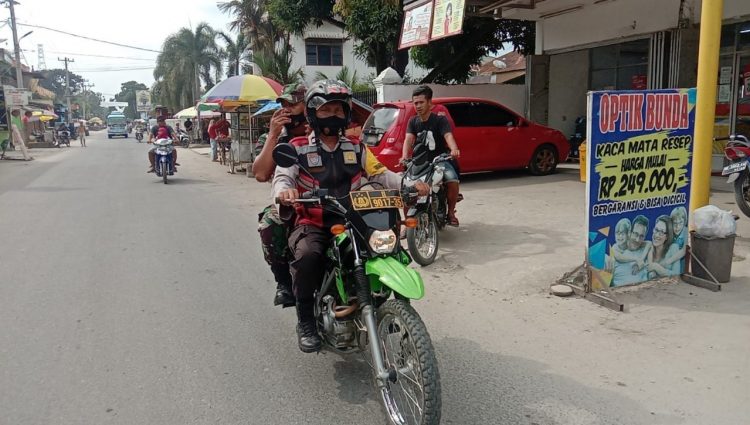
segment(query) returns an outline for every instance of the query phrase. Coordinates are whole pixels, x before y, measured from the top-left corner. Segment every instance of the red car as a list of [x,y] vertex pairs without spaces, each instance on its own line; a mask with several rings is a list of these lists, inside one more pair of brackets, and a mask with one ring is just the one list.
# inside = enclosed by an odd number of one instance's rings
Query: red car
[[[531,122],[499,104],[485,99],[456,97],[454,98],[433,98],[433,112],[447,116],[453,128],[453,133],[461,153],[459,163],[461,172],[480,172],[507,169],[528,168],[533,175],[545,175],[554,172],[558,163],[567,159],[570,144],[561,132]],[[375,104],[373,112],[368,118],[363,127],[362,140],[385,166],[394,171],[400,171],[399,163],[408,122],[416,113],[412,103],[408,101]]]

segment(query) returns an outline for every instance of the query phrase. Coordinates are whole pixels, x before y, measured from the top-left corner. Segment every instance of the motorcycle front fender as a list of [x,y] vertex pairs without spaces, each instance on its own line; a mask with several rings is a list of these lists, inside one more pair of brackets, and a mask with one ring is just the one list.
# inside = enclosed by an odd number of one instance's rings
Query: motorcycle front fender
[[409,268],[394,257],[379,257],[368,260],[365,265],[365,270],[373,287],[377,286],[384,285],[404,297],[411,299],[421,299],[424,295],[424,284],[422,278],[416,270]]

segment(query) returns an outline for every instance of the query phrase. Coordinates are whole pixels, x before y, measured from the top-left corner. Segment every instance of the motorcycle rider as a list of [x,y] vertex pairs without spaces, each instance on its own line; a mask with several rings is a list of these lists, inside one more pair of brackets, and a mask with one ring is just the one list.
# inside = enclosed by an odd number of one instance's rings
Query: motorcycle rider
[[[152,127],[149,139],[147,143],[151,144],[155,139],[172,138],[175,145],[178,143],[177,134],[171,127],[166,124],[166,118],[160,115],[157,119],[157,125]],[[147,173],[151,173],[155,172],[155,154],[156,146],[149,148],[148,155],[150,167]],[[176,172],[176,166],[180,164],[177,161],[177,149],[172,150],[172,169]]]
[[[285,86],[283,92],[276,100],[282,107],[273,114],[270,124],[270,128],[261,152],[254,161],[252,170],[257,181],[264,182],[271,180],[276,165],[272,156],[273,150],[278,143],[288,143],[292,138],[304,136],[307,130],[304,99],[306,90],[305,86],[301,84],[290,84]],[[291,257],[288,246],[289,225],[280,219],[276,205],[269,205],[259,215],[259,230],[265,260],[270,265],[277,286],[273,304],[285,307],[295,306],[295,299],[292,290],[292,279],[289,268],[289,261]]]
[[458,226],[459,222],[456,216],[455,212],[459,194],[459,176],[457,170],[457,165],[453,162],[460,157],[460,152],[453,136],[450,123],[446,117],[432,112],[433,105],[432,101],[433,93],[430,87],[423,85],[418,87],[413,91],[412,99],[417,115],[409,120],[401,158],[402,163],[411,158],[412,150],[415,143],[425,143],[428,147],[428,152],[425,161],[433,161],[437,156],[449,152],[454,161],[444,162],[444,181],[448,206],[448,224],[452,226]]
[[[348,127],[352,116],[352,98],[350,89],[341,81],[322,80],[313,84],[305,96],[305,111],[312,133],[306,137],[296,137],[289,142],[297,149],[299,164],[288,168],[277,167],[273,181],[273,194],[285,206],[292,206],[299,195],[316,187],[328,190],[330,195],[338,198],[346,205],[348,201],[347,195],[353,187],[359,186],[363,179],[379,182],[388,188],[400,189],[401,179],[399,175],[388,170],[356,140],[347,139],[342,135]],[[328,230],[332,225],[341,223],[341,219],[334,214],[327,212],[320,206],[307,206],[295,205],[296,217],[295,226],[288,240],[293,259],[290,266],[297,305],[298,324],[297,329],[299,349],[306,353],[319,351],[322,342],[317,332],[314,311],[314,293],[323,278],[325,254],[331,236]],[[420,181],[416,186],[421,195],[427,194],[430,187]],[[305,167],[312,176],[299,172],[301,166]]]

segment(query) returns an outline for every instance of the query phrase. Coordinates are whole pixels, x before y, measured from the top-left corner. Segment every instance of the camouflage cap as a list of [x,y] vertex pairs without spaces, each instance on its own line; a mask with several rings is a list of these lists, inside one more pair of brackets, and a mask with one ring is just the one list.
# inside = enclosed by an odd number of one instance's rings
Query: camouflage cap
[[275,101],[280,102],[283,100],[287,101],[291,103],[298,103],[304,101],[304,97],[307,89],[303,84],[295,83],[284,86],[282,93]]

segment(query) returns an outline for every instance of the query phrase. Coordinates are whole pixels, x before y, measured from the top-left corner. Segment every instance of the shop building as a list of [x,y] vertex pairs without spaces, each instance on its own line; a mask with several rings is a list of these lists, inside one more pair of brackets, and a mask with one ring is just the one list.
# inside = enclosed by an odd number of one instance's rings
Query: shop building
[[[527,59],[527,115],[533,120],[571,134],[576,118],[586,114],[586,92],[593,90],[617,90],[692,87],[696,86],[701,0],[480,0],[473,12],[505,18],[532,20],[536,22],[536,54]],[[719,136],[737,132],[750,135],[750,0],[724,0],[723,25],[721,44],[715,134]],[[721,167],[723,144],[717,142],[714,146],[714,169]]]

